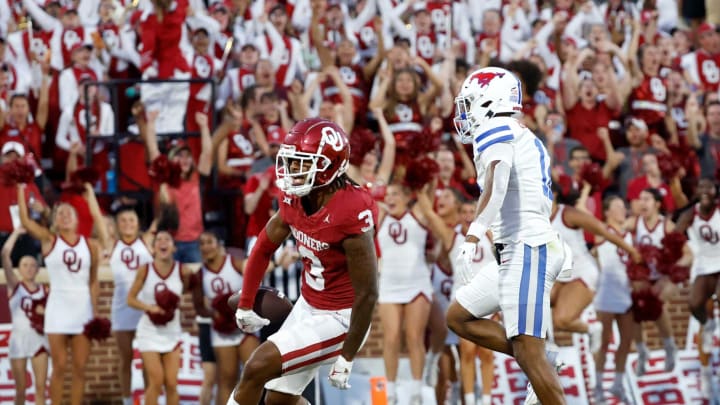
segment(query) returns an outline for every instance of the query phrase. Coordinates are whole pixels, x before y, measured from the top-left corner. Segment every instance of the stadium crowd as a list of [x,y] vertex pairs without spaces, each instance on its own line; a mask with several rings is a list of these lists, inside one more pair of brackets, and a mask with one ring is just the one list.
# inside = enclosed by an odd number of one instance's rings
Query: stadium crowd
[[[20,337],[11,342],[13,373],[22,388],[27,358],[33,362],[39,400],[44,401],[47,348],[54,364],[48,392],[55,404],[62,395],[63,373],[73,371],[72,403],[80,404],[89,342],[83,335],[85,323],[97,316],[97,266],[109,263],[115,279],[112,328],[119,350],[124,401],[131,401],[129,377],[133,338],[144,359],[147,403],[164,391],[169,404],[176,400],[179,318],[171,302],[164,308],[152,284],[164,279],[175,296],[191,290],[199,320],[206,377],[201,402],[210,403],[217,380],[216,404],[224,404],[238,378],[237,362],[246,360],[259,341],[230,327],[218,302],[242,286],[243,257],[227,257],[229,250],[247,252],[281,201],[275,182],[275,159],[284,137],[294,123],[313,116],[333,120],[348,134],[351,150],[347,175],[370,192],[382,207],[377,244],[381,255],[379,313],[382,321],[388,394],[393,395],[402,340],[410,358],[414,394],[426,383],[436,387],[439,403],[449,402],[447,369],[438,371],[446,344],[460,345],[461,378],[454,401],[475,405],[475,346],[448,333],[444,315],[452,295],[453,274],[447,262],[452,240],[433,215],[461,231],[473,220],[474,202],[479,194],[472,151],[454,134],[455,96],[466,75],[478,67],[502,65],[522,81],[523,123],[541,138],[551,155],[556,204],[553,224],[570,246],[576,267],[590,268],[558,283],[553,312],[555,329],[589,334],[601,370],[614,319],[623,337],[615,358],[618,376],[610,394],[623,399],[624,360],[634,339],[641,360],[648,352],[636,327],[639,321],[656,321],[669,359],[677,355],[666,310],[632,306],[639,293],[669,301],[692,263],[691,311],[705,329],[703,343],[711,342],[717,326],[711,315],[720,271],[712,261],[720,227],[716,193],[720,155],[720,25],[720,6],[714,1],[459,0],[221,0],[207,4],[200,0],[0,0],[0,145],[3,181],[0,185],[0,236],[13,320]],[[304,246],[291,240],[279,251],[271,267],[294,268]],[[668,270],[656,265],[678,233],[690,238]],[[489,403],[493,353],[479,351],[482,364],[482,404]],[[594,299],[603,327],[582,323],[579,315]],[[48,268],[50,293],[33,282],[39,264]],[[643,255],[649,274],[628,264],[628,255]],[[31,181],[19,181],[18,162],[31,166]],[[702,381],[709,394],[712,372],[705,362]],[[494,263],[489,239],[482,260]],[[198,273],[179,263],[204,263]],[[48,304],[26,305],[24,296]],[[24,388],[18,390],[16,403],[24,403]],[[605,395],[600,387],[594,394],[600,402]],[[423,334],[433,330],[426,348]],[[607,249],[607,239],[621,248]]]

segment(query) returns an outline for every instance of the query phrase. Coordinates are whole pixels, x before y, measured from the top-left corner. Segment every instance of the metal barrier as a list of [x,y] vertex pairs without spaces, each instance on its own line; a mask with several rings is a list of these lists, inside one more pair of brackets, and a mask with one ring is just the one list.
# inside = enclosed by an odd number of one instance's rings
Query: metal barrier
[[[127,138],[138,135],[128,130],[130,108],[135,100],[139,100],[139,91],[137,96],[129,96],[125,94],[127,89],[137,85],[150,84],[186,83],[191,85],[196,83],[211,84],[208,115],[211,131],[215,126],[216,113],[214,106],[217,85],[213,79],[193,78],[189,79],[168,79],[164,80],[156,79],[113,79],[106,81],[90,81],[82,83],[85,100],[88,100],[90,86],[107,89],[110,93],[110,104],[114,113],[114,121],[115,130],[111,137],[107,136],[97,137],[86,134],[86,165],[91,165],[93,157],[92,151],[95,142],[107,142],[111,140],[110,154],[114,157],[116,164],[110,169],[114,174],[116,184],[119,184],[120,178],[124,176],[126,180],[133,182],[132,178],[127,177],[117,162],[120,162],[120,150],[119,145]],[[179,138],[196,137],[201,135],[197,132],[181,131],[183,132],[157,133],[158,141],[162,138]],[[85,128],[91,128],[91,110],[86,107],[84,116]],[[117,189],[98,193],[105,195],[117,195]],[[185,127],[185,116],[177,118],[183,120],[183,127]]]

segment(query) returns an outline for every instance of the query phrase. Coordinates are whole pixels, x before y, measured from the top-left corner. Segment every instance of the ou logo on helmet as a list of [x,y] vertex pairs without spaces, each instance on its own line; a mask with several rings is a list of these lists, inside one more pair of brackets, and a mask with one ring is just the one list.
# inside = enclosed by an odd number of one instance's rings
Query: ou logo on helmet
[[327,126],[322,129],[321,134],[322,138],[321,139],[323,144],[330,146],[334,151],[339,152],[343,150],[345,146],[345,142],[344,137],[333,128],[329,126]]

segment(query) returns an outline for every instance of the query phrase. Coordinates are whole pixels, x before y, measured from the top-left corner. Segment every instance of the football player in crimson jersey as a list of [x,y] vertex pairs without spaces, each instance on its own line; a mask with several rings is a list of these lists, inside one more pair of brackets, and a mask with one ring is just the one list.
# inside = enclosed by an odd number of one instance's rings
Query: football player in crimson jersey
[[276,168],[278,186],[283,192],[278,213],[273,216],[259,235],[246,264],[242,289],[236,316],[238,326],[247,333],[254,333],[270,322],[252,311],[254,299],[271,256],[282,242],[292,234],[296,240],[304,264],[301,297],[278,332],[257,348],[245,365],[241,380],[228,404],[256,404],[260,401],[263,389],[268,389],[265,404],[299,403],[301,394],[321,364],[334,363],[329,376],[330,382],[339,389],[347,389],[352,363],[368,334],[373,310],[377,300],[377,259],[373,240],[377,207],[369,194],[346,177],[349,155],[348,137],[338,125],[330,121],[316,118],[301,121],[294,126],[285,138],[278,153]]

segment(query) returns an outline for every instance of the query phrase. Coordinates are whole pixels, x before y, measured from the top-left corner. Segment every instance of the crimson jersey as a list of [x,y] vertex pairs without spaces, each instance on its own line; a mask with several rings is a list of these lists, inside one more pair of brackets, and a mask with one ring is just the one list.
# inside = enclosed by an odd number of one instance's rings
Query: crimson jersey
[[[359,113],[364,113],[367,104],[368,96],[368,87],[365,81],[363,69],[360,65],[356,64],[351,66],[340,66],[338,69],[340,77],[347,86],[353,98],[353,102],[355,114],[359,116]],[[336,104],[342,103],[342,98],[337,87],[331,79],[327,79],[321,86],[323,99],[328,100]]]
[[396,139],[397,147],[400,149],[409,147],[408,141],[417,135],[421,134],[423,130],[423,118],[418,103],[415,102],[411,104],[398,103],[393,114],[386,118],[390,129]]
[[430,65],[434,64],[434,60],[439,41],[438,40],[438,36],[435,32],[431,32],[425,33],[416,33],[415,46],[415,51],[417,56],[421,57],[424,61]]
[[182,53],[179,46],[181,40],[183,27],[187,14],[188,0],[174,0],[168,10],[164,12],[161,20],[156,14],[150,14],[141,23],[141,42],[140,47],[141,63],[140,68],[143,72],[152,65],[157,64],[158,78],[163,79],[174,77],[174,71],[188,72],[189,68],[187,62]]
[[85,29],[81,26],[76,28],[64,29],[61,36],[61,46],[63,65],[66,67],[71,65],[72,61],[71,57],[72,51],[74,45],[83,42],[85,38]]
[[7,121],[0,131],[0,148],[7,142],[12,141],[18,142],[24,145],[26,149],[26,152],[32,152],[37,160],[42,159],[42,144],[43,130],[34,122],[27,122],[23,129]]
[[371,58],[373,55],[373,53],[377,46],[377,36],[376,31],[375,24],[374,20],[370,20],[362,27],[355,34],[357,40],[359,52],[362,57],[366,57]]
[[31,54],[34,54],[36,60],[43,60],[50,50],[50,43],[53,33],[52,31],[46,31],[34,32],[30,34],[29,30],[23,30],[22,39],[23,47],[29,63],[31,60]]
[[720,54],[712,55],[700,49],[684,56],[681,59],[681,66],[693,82],[697,83],[701,86],[701,90],[705,92],[717,91],[720,87]]
[[326,205],[312,215],[307,215],[301,203],[301,198],[284,194],[280,197],[279,214],[283,221],[288,224],[295,239],[303,262],[303,281],[301,292],[306,301],[315,308],[323,310],[340,310],[352,307],[355,295],[348,272],[347,260],[342,244],[345,239],[374,229],[378,214],[377,205],[368,192],[348,182],[345,187],[337,191]]
[[426,3],[426,8],[430,15],[433,26],[435,32],[444,34],[448,33],[450,27],[451,9],[451,2],[446,0],[431,0]]
[[228,136],[227,165],[235,168],[239,170],[248,171],[255,159],[255,149],[252,142],[247,135],[242,132],[236,132]]
[[631,101],[630,106],[632,116],[644,120],[650,126],[657,124],[663,121],[667,110],[666,102],[667,96],[667,90],[665,82],[661,78],[656,76],[650,77],[644,74],[642,83],[633,89],[630,97]]

